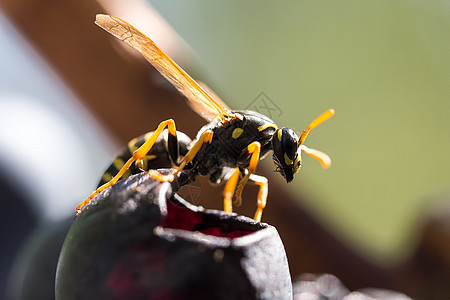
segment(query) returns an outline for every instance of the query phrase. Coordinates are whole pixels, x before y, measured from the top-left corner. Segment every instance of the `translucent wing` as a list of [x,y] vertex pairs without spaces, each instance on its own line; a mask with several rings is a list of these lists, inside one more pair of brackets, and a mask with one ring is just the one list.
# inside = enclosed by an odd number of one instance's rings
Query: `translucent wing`
[[128,23],[116,17],[100,14],[96,16],[96,24],[117,38],[126,43],[141,53],[159,72],[162,75],[185,96],[186,96],[194,110],[207,120],[211,120],[219,117],[223,120],[234,116],[230,110],[217,101],[168,56],[160,49],[156,45],[153,41]]
[[[199,102],[189,101],[188,103],[192,109],[207,120],[212,121],[217,118],[217,114],[215,110],[205,106],[204,105],[200,105]],[[198,80],[198,84],[213,98],[215,102],[223,107],[229,111],[231,111],[231,110],[220,97],[211,90],[204,82]]]

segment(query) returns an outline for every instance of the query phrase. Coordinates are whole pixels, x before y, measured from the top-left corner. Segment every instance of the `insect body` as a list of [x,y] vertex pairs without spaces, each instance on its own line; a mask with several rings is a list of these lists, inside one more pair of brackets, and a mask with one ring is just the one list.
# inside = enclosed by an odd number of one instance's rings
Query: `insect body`
[[[240,205],[243,188],[249,180],[260,186],[257,202],[257,210],[253,219],[260,221],[267,197],[268,183],[266,178],[255,174],[257,164],[269,151],[273,150],[273,160],[279,173],[289,182],[293,180],[294,175],[301,168],[301,154],[305,153],[320,161],[324,168],[329,167],[331,161],[327,155],[319,151],[307,148],[303,143],[311,130],[335,114],[331,108],[317,118],[299,136],[290,128],[280,128],[269,118],[259,113],[251,111],[232,111],[220,100],[195,81],[175,63],[147,37],[129,24],[115,17],[104,15],[97,15],[96,24],[139,51],[147,60],[187,98],[189,103],[194,110],[210,122],[200,130],[195,140],[191,143],[188,137],[176,131],[175,122],[171,119],[161,122],[156,130],[129,143],[129,148],[122,156],[115,160],[104,176],[104,183],[76,208],[78,212],[97,194],[130,173],[140,172],[139,168],[149,170],[149,174],[160,181],[172,181],[178,178],[180,172],[187,173],[189,179],[193,179],[198,175],[209,176],[213,183],[227,182],[224,189],[224,210],[232,213],[232,199],[234,194],[236,204]],[[162,175],[152,169],[161,167],[174,167],[178,169],[173,175]]]
[[[166,129],[158,138],[153,146],[144,158],[143,157],[140,167],[136,164],[131,164],[128,170],[122,175],[122,179],[125,179],[134,174],[138,174],[145,170],[175,167],[179,165],[178,157],[172,158],[167,146],[168,144],[168,132]],[[129,142],[127,148],[122,151],[114,160],[101,177],[98,187],[99,187],[107,183],[116,175],[117,175],[127,161],[133,156],[133,152],[143,145],[155,132],[149,132],[139,137],[135,138]],[[181,132],[177,131],[177,137],[180,157],[184,157],[187,153],[192,142],[188,136]]]

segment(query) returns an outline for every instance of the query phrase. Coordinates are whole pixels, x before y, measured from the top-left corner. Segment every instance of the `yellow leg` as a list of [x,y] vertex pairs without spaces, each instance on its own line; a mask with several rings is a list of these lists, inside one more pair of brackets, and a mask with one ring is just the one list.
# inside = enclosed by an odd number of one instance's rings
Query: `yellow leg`
[[158,126],[158,127],[150,137],[143,145],[133,152],[133,159],[137,161],[137,163],[141,163],[140,162],[147,154],[151,149],[159,136],[166,127],[168,127],[169,134],[176,136],[176,130],[175,123],[173,119],[168,119],[168,120],[161,122]]
[[200,149],[204,142],[205,143],[211,143],[213,135],[213,130],[209,129],[203,132],[200,137],[195,143],[185,156],[181,164],[178,168],[174,175],[174,179],[178,174],[178,173],[182,171],[187,164],[191,162]]
[[268,190],[268,181],[265,177],[253,174],[251,174],[249,179],[251,180],[260,187],[259,190],[257,198],[257,209],[255,213],[254,220],[258,222],[260,222],[263,210],[265,207],[267,202]]
[[108,182],[96,189],[86,200],[82,202],[76,207],[77,215],[81,212],[82,208],[90,202],[95,196],[108,187],[111,186],[116,183],[127,170],[131,165],[134,161],[134,159],[130,158],[124,165],[117,175],[115,176]]
[[238,186],[236,192],[235,204],[238,206],[241,205],[242,201],[242,191],[250,176],[255,173],[258,164],[260,153],[261,145],[259,142],[255,141],[248,145],[247,149],[250,154],[251,152],[251,156],[249,166],[247,170],[248,171],[244,178],[240,181]]
[[239,176],[240,171],[237,167],[235,170],[228,180],[226,184],[223,192],[224,200],[224,211],[228,213],[232,213],[232,200]]
[[117,174],[108,182],[96,189],[86,200],[81,203],[76,207],[77,215],[81,212],[82,208],[90,202],[95,196],[108,187],[114,185],[122,176],[126,172],[133,162],[135,162],[138,164],[142,164],[142,160],[147,154],[149,152],[159,136],[166,127],[168,127],[169,134],[176,136],[176,130],[175,123],[173,119],[168,119],[168,120],[161,122],[158,127],[150,137],[143,145],[133,152],[133,156],[128,160]]

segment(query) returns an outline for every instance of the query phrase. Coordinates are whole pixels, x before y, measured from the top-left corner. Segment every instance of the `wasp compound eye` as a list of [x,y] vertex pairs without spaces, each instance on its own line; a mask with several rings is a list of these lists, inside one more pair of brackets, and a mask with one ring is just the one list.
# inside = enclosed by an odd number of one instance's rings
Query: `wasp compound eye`
[[291,129],[287,128],[279,128],[275,133],[272,139],[272,145],[274,153],[273,158],[275,164],[278,168],[283,177],[289,182],[293,180],[293,176],[298,169],[298,165],[294,167],[294,163],[298,164],[297,160],[298,141],[298,137],[295,132]]

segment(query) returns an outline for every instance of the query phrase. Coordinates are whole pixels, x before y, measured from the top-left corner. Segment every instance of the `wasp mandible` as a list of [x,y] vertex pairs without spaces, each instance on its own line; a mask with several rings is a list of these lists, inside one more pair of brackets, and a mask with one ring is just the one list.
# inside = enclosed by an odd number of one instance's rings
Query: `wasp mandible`
[[[160,73],[186,97],[191,108],[210,122],[198,131],[197,138],[193,142],[184,134],[176,130],[175,122],[171,119],[161,122],[156,130],[133,140],[128,145],[128,149],[115,159],[103,176],[100,186],[83,202],[78,205],[76,209],[78,214],[93,197],[122,178],[147,170],[152,177],[161,181],[172,181],[182,172],[187,173],[192,181],[197,175],[210,176],[210,181],[217,184],[226,181],[224,192],[224,212],[232,213],[233,194],[235,205],[240,206],[243,188],[249,180],[260,186],[257,198],[257,208],[254,219],[259,222],[266,203],[268,192],[268,179],[255,173],[259,160],[263,159],[269,151],[273,151],[273,159],[277,170],[289,184],[300,168],[302,152],[316,159],[327,169],[332,162],[325,153],[306,147],[303,143],[311,130],[334,115],[334,109],[329,109],[317,118],[299,136],[291,129],[278,127],[270,118],[257,112],[247,110],[239,111],[231,110],[216,96],[194,80],[169,57],[149,38],[128,23],[116,17],[105,15],[97,15],[95,23],[114,36],[140,52]],[[175,174],[163,175],[156,171],[157,168],[176,168]]]

